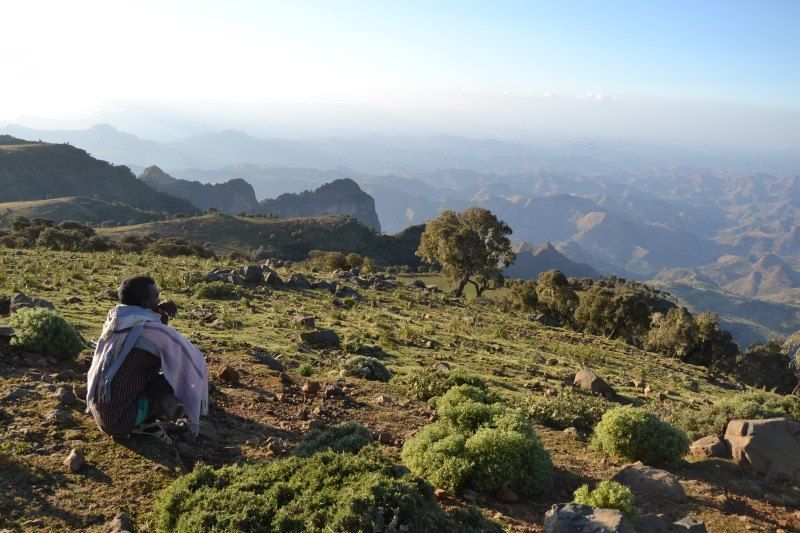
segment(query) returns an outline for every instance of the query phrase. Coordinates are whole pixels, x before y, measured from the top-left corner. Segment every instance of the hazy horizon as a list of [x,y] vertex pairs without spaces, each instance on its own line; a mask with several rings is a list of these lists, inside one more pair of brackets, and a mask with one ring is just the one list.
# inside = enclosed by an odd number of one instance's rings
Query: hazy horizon
[[0,123],[47,129],[79,129],[103,122],[144,138],[168,141],[204,132],[238,129],[259,137],[392,136],[454,135],[531,143],[557,138],[639,140],[728,149],[800,149],[800,69],[796,69],[800,37],[793,29],[800,17],[800,3],[780,2],[758,5],[743,2],[661,3],[610,2],[605,4],[504,2],[490,6],[474,3],[401,4],[298,2],[288,6],[273,2],[235,1],[221,5],[211,2],[83,2],[71,5],[46,1],[33,6],[19,3],[4,7],[4,18],[15,21],[0,36],[0,65],[10,83],[4,84],[0,101]]

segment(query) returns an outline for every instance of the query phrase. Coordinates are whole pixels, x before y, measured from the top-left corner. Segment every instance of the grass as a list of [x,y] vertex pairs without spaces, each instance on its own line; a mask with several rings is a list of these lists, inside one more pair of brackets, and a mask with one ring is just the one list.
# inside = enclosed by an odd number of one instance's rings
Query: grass
[[[0,297],[21,291],[53,301],[59,311],[86,339],[96,340],[108,309],[115,304],[111,296],[122,278],[141,273],[152,274],[161,286],[162,298],[175,300],[181,311],[172,324],[196,343],[207,356],[214,389],[211,418],[217,433],[216,440],[199,442],[190,459],[218,466],[245,461],[268,461],[275,457],[266,440],[279,437],[291,448],[306,433],[310,417],[322,417],[330,425],[354,419],[375,432],[384,432],[396,447],[429,422],[430,409],[407,389],[407,380],[442,362],[483,380],[507,405],[518,406],[547,389],[563,389],[565,377],[578,370],[580,362],[590,357],[594,370],[615,387],[624,400],[639,405],[651,405],[652,399],[626,383],[643,375],[658,390],[668,387],[674,391],[658,408],[663,410],[700,409],[697,405],[725,397],[730,391],[705,379],[706,370],[599,337],[530,324],[525,313],[503,312],[489,301],[452,302],[447,295],[409,289],[384,292],[359,289],[366,298],[349,309],[335,309],[328,292],[275,290],[263,286],[243,287],[240,301],[201,300],[193,296],[192,280],[214,268],[239,266],[233,261],[189,257],[169,258],[111,252],[95,254],[0,249]],[[44,369],[9,365],[0,358],[0,400],[13,388],[29,385],[36,393],[23,402],[0,403],[0,466],[13,459],[14,469],[0,469],[0,487],[14,487],[0,502],[1,527],[20,528],[27,520],[38,520],[40,529],[63,530],[95,528],[124,510],[141,527],[148,527],[155,494],[184,472],[188,463],[175,451],[138,438],[114,441],[97,431],[91,418],[76,408],[71,411],[74,422],[63,427],[46,424],[43,418],[58,405],[53,395],[57,386],[81,386],[91,353],[85,349],[75,365]],[[730,467],[719,471],[691,463],[676,469],[692,498],[675,512],[697,511],[713,531],[741,531],[740,514],[748,514],[755,529],[776,529],[776,517],[791,517],[791,510],[765,502],[761,488],[750,489]],[[555,488],[537,499],[508,507],[490,500],[480,504],[489,516],[501,511],[500,521],[515,529],[535,528],[550,505],[569,500],[577,487],[612,477],[620,465],[586,449],[586,443],[563,435],[560,431],[537,425],[535,429],[556,465]],[[355,345],[383,349],[382,360],[397,376],[386,383],[346,377],[348,402],[316,396],[307,398],[291,387],[281,402],[275,396],[284,390],[277,373],[254,361],[253,348],[278,358],[298,385],[307,380],[297,371],[311,367],[323,387],[337,383],[341,361],[347,359],[348,339]],[[334,329],[344,341],[342,350],[318,351],[302,348],[292,317],[299,314],[317,317],[317,327]],[[87,465],[79,474],[66,473],[61,462],[73,447],[83,450]],[[221,383],[214,377],[226,363],[243,371],[240,385]],[[723,506],[714,498],[729,492],[736,495],[738,506]],[[215,327],[202,318],[213,313],[231,326]],[[73,373],[68,377],[40,379],[61,371]],[[392,404],[375,401],[380,395],[392,398]],[[297,270],[278,269],[284,279]],[[79,297],[82,303],[67,304],[69,297]],[[527,387],[534,380],[540,393]],[[697,391],[684,384],[697,381]],[[445,283],[426,275],[426,281]]]

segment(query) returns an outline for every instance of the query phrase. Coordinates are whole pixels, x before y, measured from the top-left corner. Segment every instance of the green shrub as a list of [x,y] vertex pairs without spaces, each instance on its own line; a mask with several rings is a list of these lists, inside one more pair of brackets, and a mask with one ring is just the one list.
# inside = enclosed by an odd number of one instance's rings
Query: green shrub
[[580,504],[595,507],[620,510],[630,518],[636,518],[640,513],[639,509],[635,507],[633,494],[629,488],[615,481],[603,481],[598,484],[594,490],[590,490],[589,485],[585,484],[578,488],[574,494],[574,502]]
[[54,311],[47,309],[37,308],[35,309],[23,309],[13,314],[10,321],[11,325],[16,331],[15,337],[12,338],[12,344],[25,350],[37,353],[60,360],[74,360],[86,344],[82,338],[67,321]]
[[737,393],[718,400],[709,406],[705,406],[698,411],[688,409],[677,412],[673,417],[673,422],[687,432],[691,438],[695,439],[712,434],[723,435],[729,421],[736,419],[759,419],[777,417],[786,417],[800,421],[800,397],[794,396],[784,396],[770,392],[753,390]]
[[302,363],[298,368],[297,373],[302,376],[306,377],[310,377],[314,374],[314,370],[313,366],[308,363]]
[[294,452],[296,456],[306,457],[322,451],[329,450],[340,452],[356,453],[371,442],[371,436],[369,430],[357,422],[348,421],[325,430],[313,430],[304,436],[303,440]]
[[644,409],[631,407],[621,407],[605,413],[595,429],[591,445],[594,450],[630,461],[641,461],[648,464],[676,462],[688,453],[689,441],[685,433],[659,418],[654,414]]
[[463,385],[452,388],[436,401],[440,420],[423,428],[405,443],[401,455],[406,465],[416,474],[424,477],[436,486],[454,492],[467,487],[483,493],[494,493],[506,486],[521,496],[526,497],[548,490],[552,483],[553,467],[550,458],[527,421],[522,415],[497,404],[486,403],[491,399],[483,389]]
[[393,377],[393,373],[382,363],[375,358],[362,356],[355,356],[346,360],[342,366],[342,372],[346,375],[374,381],[387,381]]
[[200,283],[195,290],[195,296],[201,298],[207,299],[230,300],[237,299],[242,297],[236,287],[232,284],[220,281]]
[[597,397],[574,393],[562,393],[555,397],[539,396],[535,397],[529,401],[525,408],[525,412],[529,417],[546,426],[557,429],[565,429],[569,427],[590,431],[600,420],[603,415],[609,408],[609,403],[605,400]]
[[487,386],[484,380],[476,376],[467,373],[460,369],[456,369],[451,371],[423,371],[412,375],[404,379],[404,384],[410,393],[417,399],[426,401],[443,394],[453,387],[460,385],[468,385],[486,390]]
[[322,531],[384,532],[411,531],[431,532],[438,531],[502,531],[497,525],[484,519],[473,511],[462,511],[446,514],[435,502],[432,487],[423,480],[406,474],[404,469],[393,466],[373,447],[367,447],[356,455],[326,451],[307,457],[292,457],[266,463],[227,466],[216,470],[206,466],[199,466],[192,473],[178,479],[158,495],[153,510],[157,530],[174,532],[281,531],[289,532]]

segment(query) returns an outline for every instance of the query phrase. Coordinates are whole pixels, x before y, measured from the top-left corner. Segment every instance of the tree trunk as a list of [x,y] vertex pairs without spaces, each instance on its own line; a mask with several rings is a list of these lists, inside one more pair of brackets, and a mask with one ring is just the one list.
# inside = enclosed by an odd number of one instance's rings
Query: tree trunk
[[469,281],[469,277],[465,277],[460,281],[458,286],[454,292],[454,296],[457,297],[461,297],[463,293],[464,289],[466,285]]

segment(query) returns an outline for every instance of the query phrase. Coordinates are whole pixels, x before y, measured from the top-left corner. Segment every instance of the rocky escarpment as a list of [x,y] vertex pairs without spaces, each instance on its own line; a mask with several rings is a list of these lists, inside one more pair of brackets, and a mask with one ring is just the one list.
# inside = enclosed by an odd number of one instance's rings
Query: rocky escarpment
[[261,212],[274,214],[280,218],[311,217],[325,214],[350,216],[358,220],[368,227],[377,231],[381,230],[380,223],[376,212],[374,199],[362,190],[355,181],[346,178],[332,181],[312,191],[306,191],[296,194],[283,194],[274,199],[264,200],[261,204]]
[[215,184],[210,184],[174,178],[156,166],[150,166],[139,176],[140,180],[159,191],[186,199],[199,209],[203,210],[214,208],[222,212],[230,214],[244,212],[249,214],[259,212],[259,205],[252,186],[243,179],[233,179],[223,183]]

